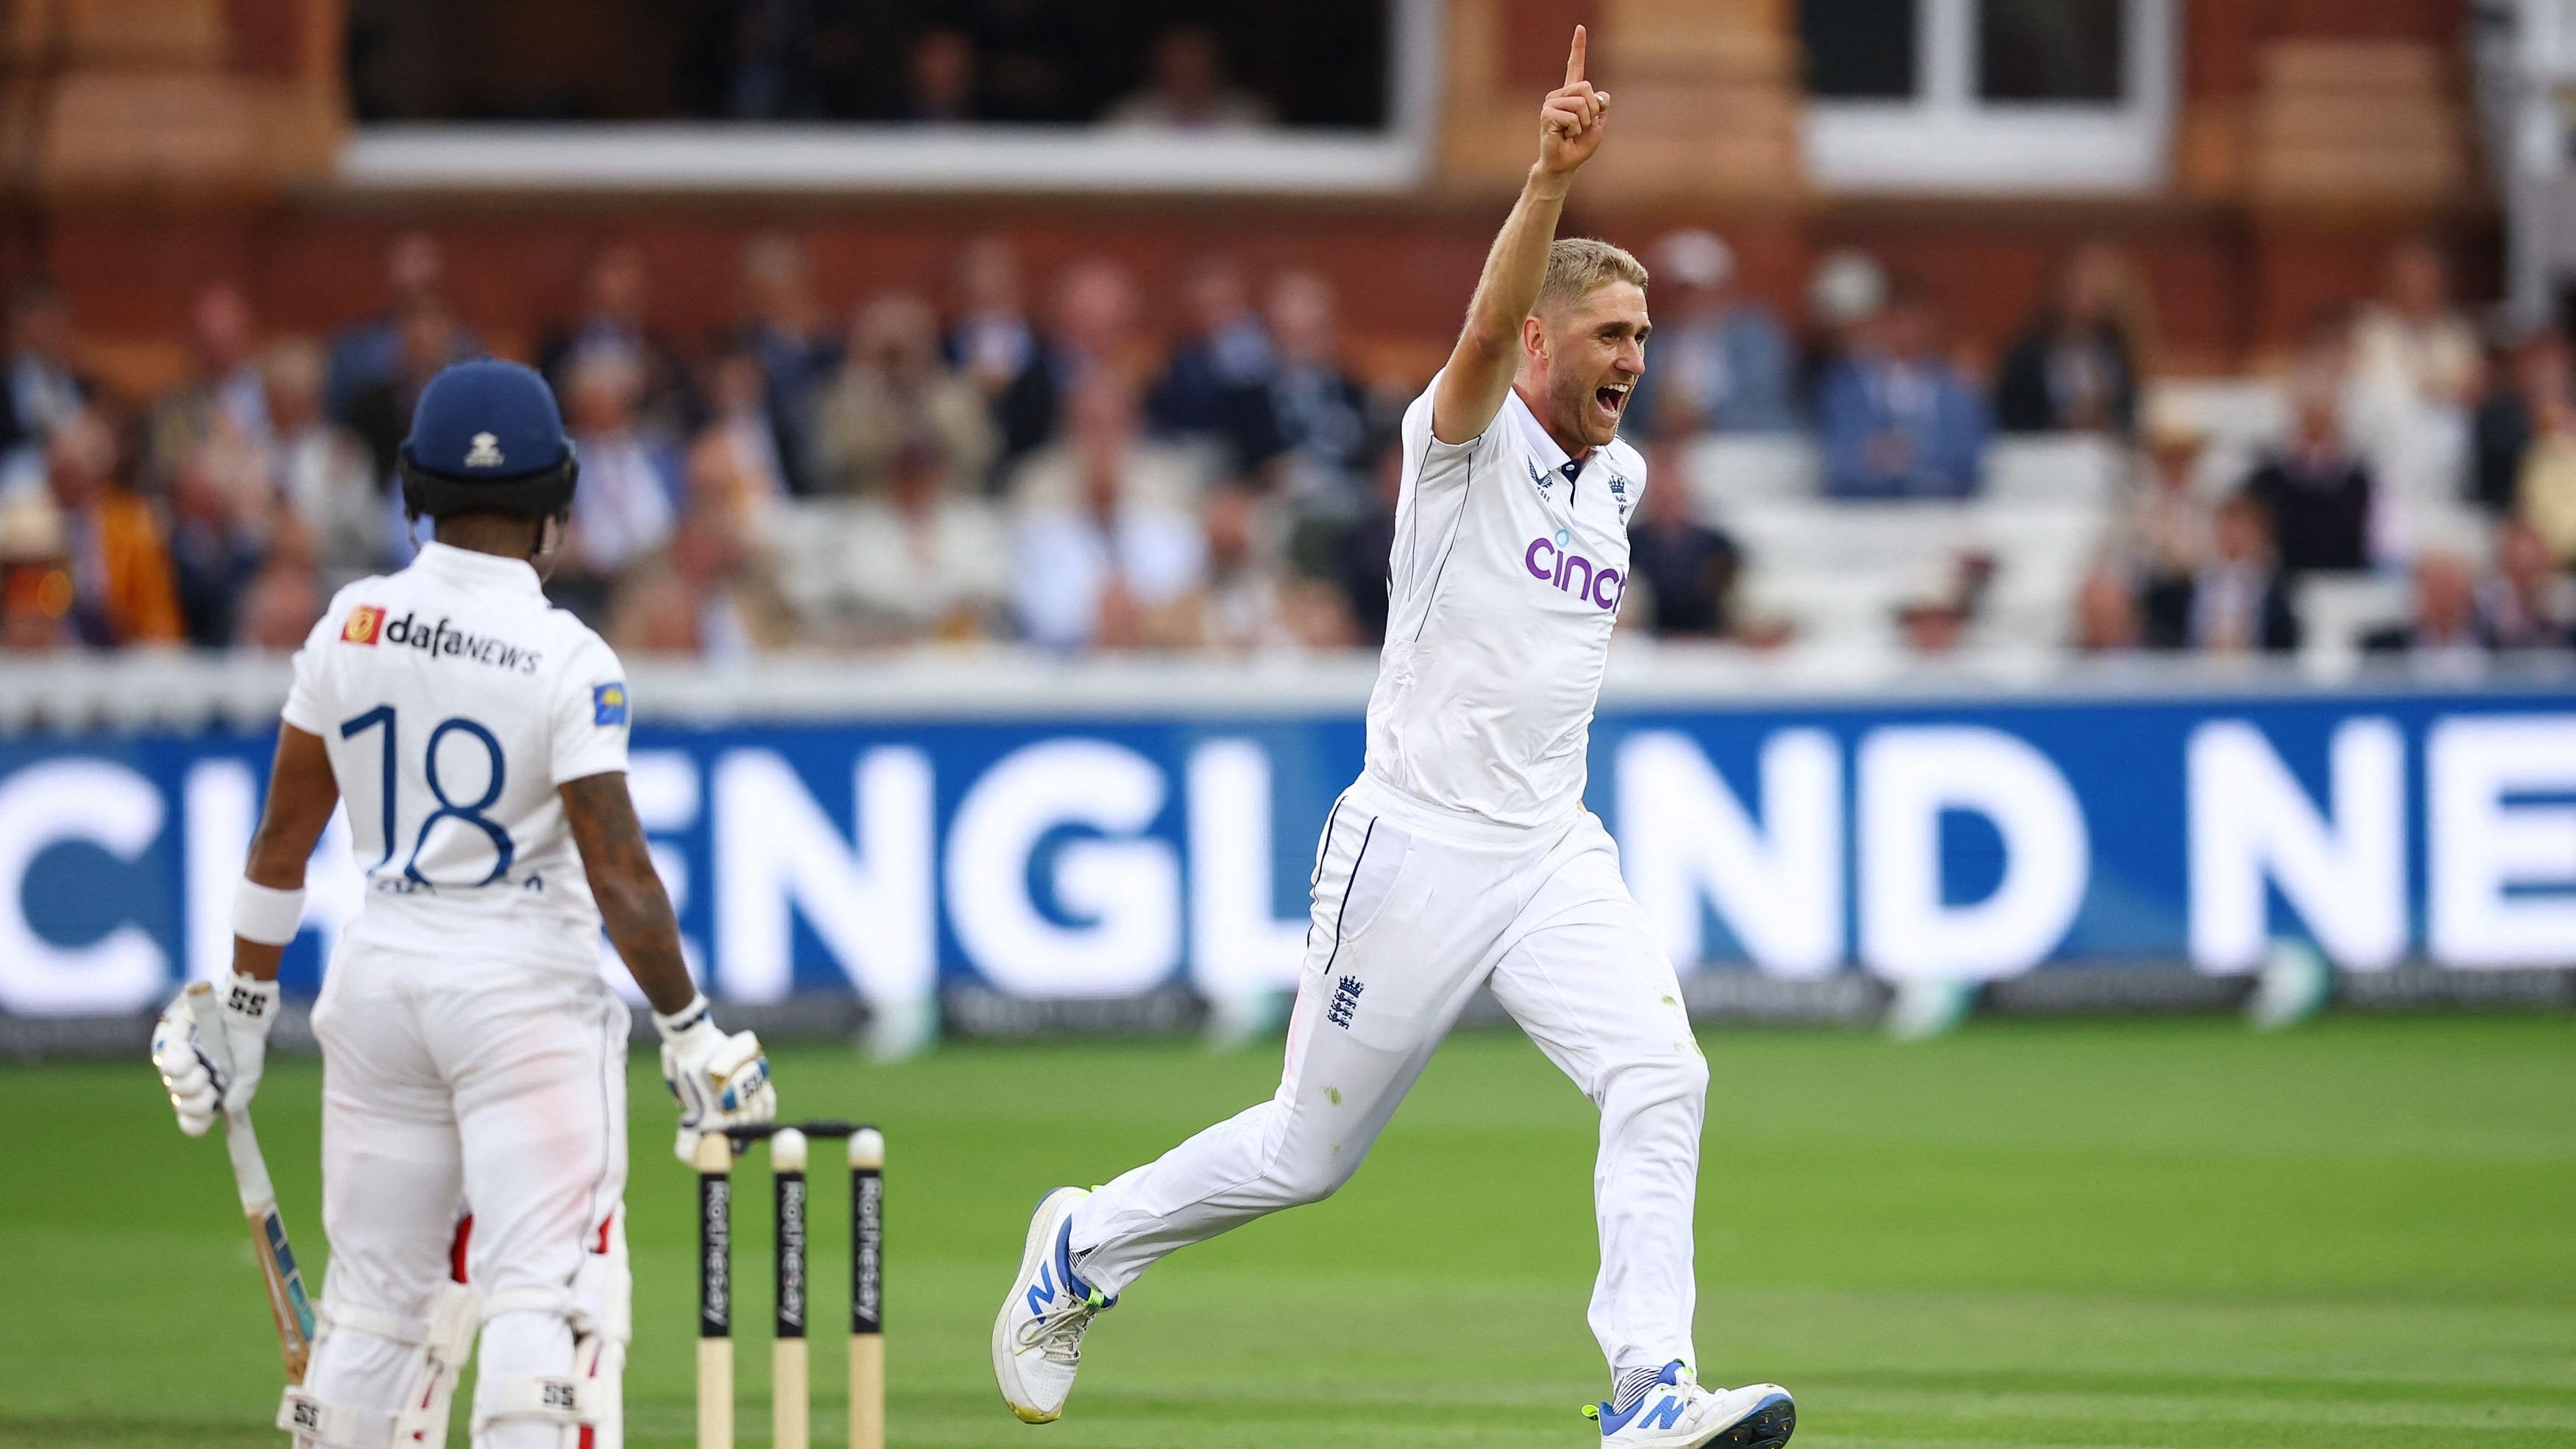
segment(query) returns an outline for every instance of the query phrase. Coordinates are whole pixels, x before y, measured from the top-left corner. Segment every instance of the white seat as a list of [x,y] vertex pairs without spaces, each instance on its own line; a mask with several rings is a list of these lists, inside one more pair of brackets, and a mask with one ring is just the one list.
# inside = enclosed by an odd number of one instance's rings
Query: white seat
[[2358,658],[2363,637],[2373,630],[2404,623],[2411,610],[2411,585],[2404,577],[2392,574],[2310,575],[2300,583],[2293,601],[2304,627],[2302,654],[2311,664],[2333,670],[2347,668]]
[[1821,466],[1817,449],[1805,436],[1794,434],[1707,434],[1692,440],[1683,451],[1695,514],[1703,518],[1723,517],[1734,506],[1766,501],[1814,498],[1818,492]]
[[2001,436],[1990,445],[1985,458],[1982,497],[1998,502],[2098,503],[2110,497],[2125,462],[2123,450],[2112,438],[2095,434]]

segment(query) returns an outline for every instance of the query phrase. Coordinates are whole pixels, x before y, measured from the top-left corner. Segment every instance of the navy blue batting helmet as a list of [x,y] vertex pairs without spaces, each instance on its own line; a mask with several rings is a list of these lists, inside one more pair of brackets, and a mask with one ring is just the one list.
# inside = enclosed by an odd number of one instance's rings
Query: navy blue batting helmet
[[520,364],[485,357],[452,364],[433,377],[417,398],[409,436],[399,449],[397,466],[410,512],[435,518],[466,512],[494,512],[541,518],[563,512],[570,504],[579,470],[573,442],[566,435],[557,401],[541,374]]

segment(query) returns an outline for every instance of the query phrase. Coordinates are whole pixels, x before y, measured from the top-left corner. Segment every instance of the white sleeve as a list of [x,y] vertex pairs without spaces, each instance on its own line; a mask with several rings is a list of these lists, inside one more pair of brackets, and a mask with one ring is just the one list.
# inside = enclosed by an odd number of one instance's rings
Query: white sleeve
[[353,619],[337,598],[332,606],[314,626],[292,659],[292,682],[280,717],[286,725],[319,736],[326,736],[332,712],[322,676],[327,666],[327,653],[353,630],[371,631],[382,628],[382,611],[367,619]]
[[557,785],[598,774],[626,771],[630,707],[623,670],[613,651],[593,633],[583,629],[570,657],[556,672],[556,694],[552,707],[551,780]]
[[1463,485],[1470,473],[1475,454],[1501,421],[1501,409],[1477,436],[1455,443],[1439,440],[1433,428],[1434,399],[1441,379],[1437,375],[1405,412],[1400,431],[1408,480],[1417,491]]

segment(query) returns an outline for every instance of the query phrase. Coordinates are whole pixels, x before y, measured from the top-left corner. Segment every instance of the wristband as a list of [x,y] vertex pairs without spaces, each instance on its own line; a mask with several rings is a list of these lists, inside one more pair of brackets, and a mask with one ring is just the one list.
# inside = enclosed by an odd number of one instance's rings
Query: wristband
[[654,1012],[653,1021],[659,1035],[667,1041],[677,1038],[706,1021],[712,1005],[702,992],[693,996],[689,1003],[677,1011],[669,1014]]
[[245,877],[237,885],[233,916],[234,935],[257,944],[282,947],[292,942],[300,930],[305,896],[304,889],[281,890],[263,886]]

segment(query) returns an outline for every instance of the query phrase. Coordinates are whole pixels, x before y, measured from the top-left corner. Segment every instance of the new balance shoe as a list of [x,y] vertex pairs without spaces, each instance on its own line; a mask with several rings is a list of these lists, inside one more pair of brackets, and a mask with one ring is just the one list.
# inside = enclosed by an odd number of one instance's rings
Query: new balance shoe
[[1091,1195],[1087,1190],[1066,1186],[1046,1195],[1033,1214],[1017,1278],[994,1324],[991,1341],[994,1370],[1003,1396],[1017,1418],[1030,1425],[1058,1420],[1069,1397],[1079,1365],[1082,1340],[1096,1315],[1115,1303],[1077,1278],[1070,1260],[1070,1220],[1076,1206]]
[[1762,1384],[1730,1390],[1714,1390],[1698,1385],[1688,1369],[1675,1360],[1642,1393],[1622,1406],[1607,1402],[1586,1406],[1585,1415],[1598,1420],[1604,1449],[1778,1449],[1787,1444],[1795,1428],[1795,1406],[1790,1393],[1776,1385]]

